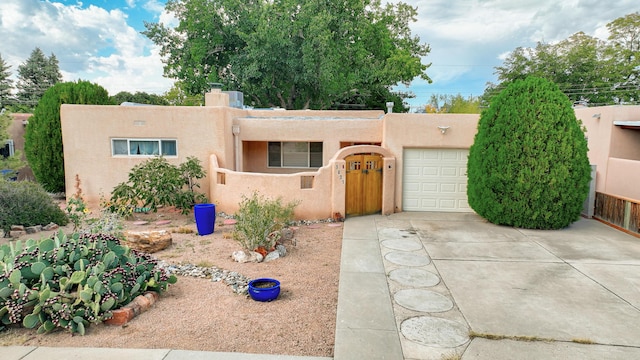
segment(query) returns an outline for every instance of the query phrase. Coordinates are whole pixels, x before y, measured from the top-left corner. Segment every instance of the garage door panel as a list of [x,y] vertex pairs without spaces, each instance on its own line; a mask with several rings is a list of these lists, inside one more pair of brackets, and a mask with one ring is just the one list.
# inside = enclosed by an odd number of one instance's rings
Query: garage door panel
[[442,183],[440,187],[440,192],[447,193],[456,193],[458,189],[458,188],[457,184],[446,184]]
[[421,168],[411,167],[406,169],[406,174],[404,174],[408,177],[413,176],[420,176],[421,172]]
[[451,211],[456,210],[457,201],[452,199],[441,199],[439,203],[439,207],[441,211],[447,211],[447,210]]
[[438,160],[440,155],[441,154],[430,152],[420,152],[420,155],[417,157],[424,160]]
[[460,173],[459,170],[459,168],[451,167],[442,167],[441,170],[441,176],[447,176],[454,177],[458,177]]
[[409,183],[405,183],[405,191],[410,192],[419,192],[421,184],[418,182],[411,182]]
[[422,193],[437,193],[439,189],[438,190],[438,185],[440,184],[434,183],[421,183],[420,189]]
[[424,177],[425,176],[437,176],[439,173],[439,168],[435,167],[422,167],[421,175]]
[[468,206],[466,193],[467,187],[466,165],[469,151],[465,149],[406,149],[403,156],[404,169],[403,174],[403,209],[409,211],[437,211],[468,212],[472,210]]

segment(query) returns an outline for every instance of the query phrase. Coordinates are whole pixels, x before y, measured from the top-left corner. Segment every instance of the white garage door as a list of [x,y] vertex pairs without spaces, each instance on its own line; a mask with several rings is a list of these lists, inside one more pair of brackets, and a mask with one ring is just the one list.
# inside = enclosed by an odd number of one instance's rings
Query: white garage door
[[403,156],[403,211],[437,211],[460,212],[471,212],[467,202],[466,187],[467,183],[466,168],[469,151],[465,149],[405,149]]

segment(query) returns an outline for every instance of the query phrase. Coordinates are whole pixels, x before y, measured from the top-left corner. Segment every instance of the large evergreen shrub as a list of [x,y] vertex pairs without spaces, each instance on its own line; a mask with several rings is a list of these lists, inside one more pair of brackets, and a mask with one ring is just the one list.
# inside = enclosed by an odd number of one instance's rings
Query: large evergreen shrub
[[105,105],[110,104],[108,92],[101,86],[85,81],[59,83],[48,89],[38,103],[33,115],[29,120],[25,133],[25,154],[32,170],[37,180],[48,192],[65,192],[65,181],[63,151],[60,116],[60,104],[100,104]]
[[468,162],[468,201],[472,209],[492,223],[537,229],[557,229],[565,227],[578,219],[588,192],[591,170],[587,154],[587,143],[581,124],[576,118],[571,103],[555,84],[543,79],[530,77],[511,84],[491,101],[490,107],[482,112],[474,142],[471,147]]

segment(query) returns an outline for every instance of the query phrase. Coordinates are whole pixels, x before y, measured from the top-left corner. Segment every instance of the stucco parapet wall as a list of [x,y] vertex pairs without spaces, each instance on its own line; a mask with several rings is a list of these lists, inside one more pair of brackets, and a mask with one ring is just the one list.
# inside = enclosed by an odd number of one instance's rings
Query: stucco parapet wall
[[247,110],[245,115],[241,118],[278,118],[289,119],[293,118],[300,119],[308,118],[319,119],[381,119],[386,114],[382,111],[378,110],[349,111],[329,110]]

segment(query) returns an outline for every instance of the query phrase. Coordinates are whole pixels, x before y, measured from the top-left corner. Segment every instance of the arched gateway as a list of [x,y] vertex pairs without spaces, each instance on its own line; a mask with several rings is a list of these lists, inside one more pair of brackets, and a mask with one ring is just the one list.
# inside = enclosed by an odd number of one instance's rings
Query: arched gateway
[[343,148],[334,157],[337,167],[343,169],[343,174],[339,174],[340,185],[344,190],[344,207],[338,212],[347,216],[358,216],[379,213],[387,214],[393,213],[395,173],[395,159],[389,151],[379,146],[371,145],[360,145]]

